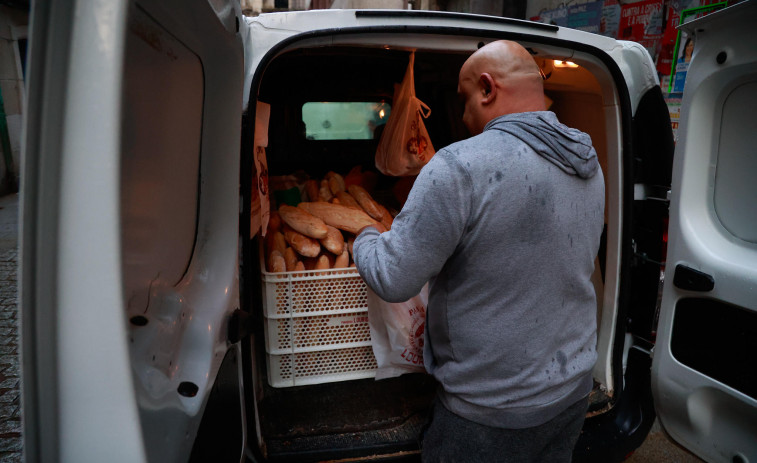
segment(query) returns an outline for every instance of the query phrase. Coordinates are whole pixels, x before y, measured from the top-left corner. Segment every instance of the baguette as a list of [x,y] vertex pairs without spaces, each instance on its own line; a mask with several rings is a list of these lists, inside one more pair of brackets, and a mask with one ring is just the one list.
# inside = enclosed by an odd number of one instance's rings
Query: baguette
[[330,263],[330,261],[327,255],[323,254],[321,254],[318,258],[315,265],[315,269],[318,270],[326,270],[331,268]]
[[350,236],[346,242],[345,245],[349,253],[352,257],[354,260],[354,256],[353,249],[355,237],[354,236]]
[[359,210],[364,210],[354,196],[349,193],[345,191],[343,192],[337,192],[335,197],[339,200],[339,204]]
[[319,195],[319,201],[327,202],[331,200],[333,196],[330,189],[328,180],[324,179],[320,182]]
[[349,253],[347,249],[345,248],[341,254],[337,256],[334,264],[334,268],[347,268],[349,265]]
[[310,203],[300,203],[298,207],[321,219],[327,224],[339,229],[355,234],[360,231],[363,227],[376,224],[378,222],[364,212],[341,205],[333,204],[325,202],[312,202]]
[[356,200],[363,209],[373,218],[378,221],[381,221],[383,217],[383,213],[371,196],[364,188],[358,185],[351,185],[349,188],[349,192]]
[[318,181],[312,179],[306,181],[304,187],[306,193],[309,201],[319,201],[319,190],[320,186]]
[[274,235],[274,249],[279,251],[282,255],[283,257],[283,254],[287,246],[287,242],[282,232],[276,232]]
[[277,251],[283,255],[287,245],[286,241],[282,233],[277,231],[266,235],[266,241],[267,257],[268,259],[273,251]]
[[298,259],[297,255],[293,248],[287,247],[283,255],[285,262],[287,271],[293,271],[295,270]]
[[267,230],[268,233],[272,233],[280,231],[281,225],[281,218],[277,211],[273,211],[270,213],[269,220]]
[[282,254],[278,251],[274,250],[271,254],[269,258],[269,271],[274,273],[286,271],[286,265],[285,260]]
[[305,266],[303,262],[299,260],[298,260],[295,267],[295,271],[305,271]]
[[321,248],[318,241],[310,237],[303,235],[285,224],[284,229],[284,236],[287,242],[299,254],[306,257],[316,257],[320,252]]
[[284,223],[296,231],[306,236],[316,239],[321,239],[326,237],[327,233],[327,229],[325,223],[320,219],[299,208],[287,205],[282,205],[279,209],[279,213]]
[[326,175],[326,179],[328,180],[328,184],[332,194],[335,195],[339,192],[346,191],[345,183],[343,178],[340,174],[333,172],[328,172]]
[[332,226],[327,225],[328,233],[326,237],[320,240],[321,245],[330,252],[338,256],[341,254],[344,248],[344,239],[340,230]]
[[383,217],[382,215],[381,224],[388,230],[390,230],[393,223],[393,218],[391,214],[386,207],[385,207],[379,203],[377,203],[378,207],[382,210]]

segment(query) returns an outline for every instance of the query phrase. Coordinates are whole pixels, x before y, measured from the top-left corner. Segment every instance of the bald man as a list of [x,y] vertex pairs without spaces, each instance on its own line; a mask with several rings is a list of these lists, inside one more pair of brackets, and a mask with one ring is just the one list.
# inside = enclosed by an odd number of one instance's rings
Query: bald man
[[501,41],[488,44],[469,57],[460,70],[458,92],[464,104],[463,121],[473,136],[440,150],[421,171],[402,210],[387,233],[370,226],[361,232],[354,243],[354,257],[361,276],[378,295],[388,301],[404,301],[417,294],[426,282],[430,283],[424,350],[425,369],[439,381],[438,397],[422,448],[425,462],[569,462],[586,413],[596,354],[596,296],[591,280],[604,222],[604,181],[589,135],[561,124],[553,113],[545,110],[542,76],[527,50],[515,42]]

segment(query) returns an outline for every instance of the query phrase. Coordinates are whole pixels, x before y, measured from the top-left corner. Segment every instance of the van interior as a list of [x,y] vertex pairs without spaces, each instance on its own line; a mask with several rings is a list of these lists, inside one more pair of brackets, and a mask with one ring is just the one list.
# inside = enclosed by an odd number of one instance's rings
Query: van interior
[[[435,150],[469,136],[462,122],[462,106],[457,95],[458,71],[467,57],[485,42],[479,37],[444,37],[411,35],[391,38],[377,35],[330,37],[327,47],[322,39],[308,39],[291,44],[264,58],[252,87],[247,116],[252,119],[258,101],[271,106],[266,153],[271,192],[271,210],[275,210],[283,179],[296,179],[301,190],[304,178],[321,179],[330,171],[345,175],[357,166],[364,172],[375,172],[374,198],[395,214],[400,210],[404,199],[398,186],[413,179],[384,176],[375,168],[375,155],[385,120],[366,120],[367,130],[356,135],[340,130],[340,124],[352,123],[358,116],[342,117],[365,102],[390,111],[395,88],[403,79],[411,52],[415,51],[415,91],[432,112],[424,121]],[[243,252],[241,295],[244,307],[252,314],[255,330],[245,354],[248,423],[258,423],[257,432],[248,437],[270,461],[301,461],[336,458],[378,453],[399,455],[418,451],[419,439],[435,395],[436,381],[424,373],[413,373],[378,381],[369,376],[361,379],[308,381],[308,375],[317,375],[329,360],[312,360],[317,367],[291,374],[303,376],[286,386],[273,386],[272,369],[281,368],[279,356],[271,354],[267,340],[274,330],[268,323],[264,279],[268,276],[261,253],[265,246],[259,233],[242,230]],[[600,413],[609,406],[613,391],[613,345],[619,274],[621,146],[617,128],[621,125],[620,97],[608,69],[596,58],[586,53],[538,43],[523,43],[543,70],[547,104],[563,123],[589,133],[600,159],[606,183],[606,228],[602,247],[597,257],[594,282],[597,289],[598,361],[594,372],[595,388],[589,413]],[[243,164],[243,187],[250,191],[252,166]],[[249,226],[251,198],[246,197],[242,225]],[[247,136],[251,136],[254,120],[247,120]],[[327,108],[321,105],[329,103],[343,104]],[[242,158],[253,157],[246,151]]]

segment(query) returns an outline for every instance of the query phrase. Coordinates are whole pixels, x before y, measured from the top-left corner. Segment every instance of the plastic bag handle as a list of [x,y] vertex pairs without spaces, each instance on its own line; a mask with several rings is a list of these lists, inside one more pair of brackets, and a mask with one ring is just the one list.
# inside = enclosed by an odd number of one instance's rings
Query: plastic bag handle
[[[431,114],[431,109],[424,103],[419,99],[416,98],[417,103],[418,101],[419,107],[419,112],[423,118],[428,118]],[[424,109],[426,110],[425,114],[423,110]]]

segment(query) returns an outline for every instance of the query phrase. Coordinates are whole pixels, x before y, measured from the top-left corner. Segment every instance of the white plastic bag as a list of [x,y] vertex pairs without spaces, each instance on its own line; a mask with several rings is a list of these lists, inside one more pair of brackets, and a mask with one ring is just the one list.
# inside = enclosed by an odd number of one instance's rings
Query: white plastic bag
[[428,118],[431,113],[430,108],[416,97],[414,83],[414,53],[412,51],[406,73],[400,86],[396,88],[390,115],[380,139],[375,158],[375,165],[383,174],[393,176],[404,176],[417,175],[421,169],[431,158],[435,153],[434,149],[422,118]]
[[425,318],[428,296],[428,284],[426,284],[418,295],[405,302],[397,303],[390,303],[383,300],[368,287],[368,313],[372,344],[378,367],[376,380],[403,375],[404,373],[419,372],[425,372],[423,357]]

